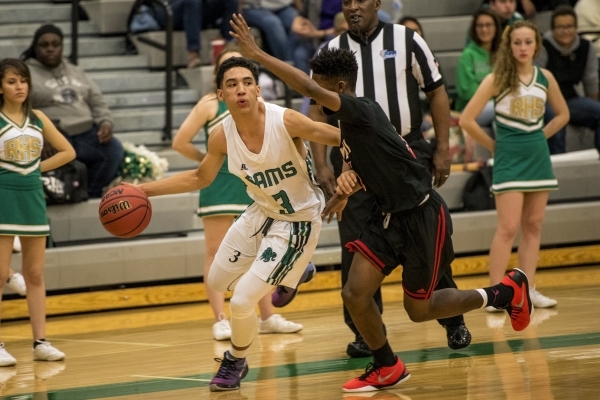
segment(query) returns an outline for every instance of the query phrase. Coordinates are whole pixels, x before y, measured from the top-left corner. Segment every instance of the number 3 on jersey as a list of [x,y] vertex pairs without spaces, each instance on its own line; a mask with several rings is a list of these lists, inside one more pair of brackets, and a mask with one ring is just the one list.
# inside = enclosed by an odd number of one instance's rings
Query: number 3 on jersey
[[284,209],[279,211],[280,214],[293,214],[295,211],[292,206],[289,200],[289,198],[284,190],[281,190],[280,192],[275,195],[271,196],[279,203],[280,199],[281,201],[280,205]]

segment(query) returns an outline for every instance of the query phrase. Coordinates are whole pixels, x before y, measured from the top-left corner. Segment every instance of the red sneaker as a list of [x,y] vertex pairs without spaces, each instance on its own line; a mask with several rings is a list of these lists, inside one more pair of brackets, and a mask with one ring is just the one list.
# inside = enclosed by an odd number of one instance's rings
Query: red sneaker
[[512,326],[515,331],[522,331],[530,324],[530,317],[533,312],[533,306],[530,297],[528,280],[526,274],[519,269],[513,269],[507,274],[501,282],[504,285],[513,288],[514,292],[513,297],[507,307],[505,308],[510,316]]
[[382,367],[369,363],[364,374],[347,382],[343,386],[343,392],[365,392],[386,389],[406,381],[410,376],[410,374],[401,360],[396,356],[396,364],[388,367]]

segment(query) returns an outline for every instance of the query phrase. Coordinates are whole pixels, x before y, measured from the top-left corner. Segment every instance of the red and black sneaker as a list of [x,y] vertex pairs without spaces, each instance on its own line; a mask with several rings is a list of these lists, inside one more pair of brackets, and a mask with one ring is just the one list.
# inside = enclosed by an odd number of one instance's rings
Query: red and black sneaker
[[516,331],[522,331],[530,324],[530,317],[533,312],[533,306],[530,297],[528,280],[526,274],[519,269],[514,269],[509,272],[500,283],[501,284],[512,288],[514,292],[511,300],[509,304],[502,308],[506,309],[511,319],[512,328]]
[[347,382],[343,386],[343,392],[364,392],[380,390],[390,388],[407,380],[410,376],[410,375],[400,358],[396,357],[396,363],[392,366],[384,367],[369,363],[364,374]]

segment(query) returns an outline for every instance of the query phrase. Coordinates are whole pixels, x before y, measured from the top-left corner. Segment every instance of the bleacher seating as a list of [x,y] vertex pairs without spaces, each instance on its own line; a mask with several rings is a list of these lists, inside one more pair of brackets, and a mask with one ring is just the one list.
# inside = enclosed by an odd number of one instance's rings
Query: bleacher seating
[[[74,204],[48,206],[48,217],[50,221],[53,242],[58,246],[80,242],[101,241],[114,238],[101,225],[98,216],[98,211],[100,199],[91,199],[87,201]],[[194,229],[193,218],[194,212],[198,205],[198,193],[187,193],[183,194],[163,196],[152,199],[153,212],[151,221],[149,225],[140,237],[162,234],[163,235],[178,235],[186,234]]]
[[135,0],[87,0],[80,3],[92,22],[98,27],[100,34],[120,34],[128,32],[127,20]]

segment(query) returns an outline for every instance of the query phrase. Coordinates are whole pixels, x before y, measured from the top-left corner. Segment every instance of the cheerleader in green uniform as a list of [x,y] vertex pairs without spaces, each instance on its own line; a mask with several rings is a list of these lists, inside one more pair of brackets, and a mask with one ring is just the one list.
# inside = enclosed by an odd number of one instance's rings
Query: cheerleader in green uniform
[[[541,229],[550,190],[556,190],[559,186],[553,174],[547,140],[569,121],[568,108],[554,77],[548,70],[535,67],[532,62],[541,49],[541,38],[537,27],[530,22],[517,21],[505,30],[493,72],[483,80],[477,91],[464,110],[460,120],[461,127],[478,142],[494,154],[493,181],[492,190],[495,196],[498,224],[490,249],[490,280],[493,285],[499,283],[507,269],[514,241],[520,226],[521,237],[518,249],[519,268],[523,270],[529,278],[531,299],[534,307],[551,307],[556,305],[556,301],[540,294],[535,288],[535,275],[541,239]],[[491,98],[495,103],[496,140],[489,137],[475,121],[484,106]],[[543,122],[546,101],[553,108],[555,116],[545,127]]]
[[[22,248],[22,271],[27,287],[27,301],[33,334],[33,359],[37,361],[57,361],[65,359],[65,354],[54,347],[45,340],[45,304],[46,296],[43,272],[46,241],[50,229],[46,215],[46,206],[40,173],[62,166],[75,158],[75,151],[66,139],[43,113],[37,110],[32,110],[29,96],[31,89],[31,76],[28,68],[22,61],[14,59],[5,59],[0,62],[0,291],[9,274],[14,237],[19,235]],[[15,365],[17,360],[8,352],[0,341],[0,367]],[[57,149],[57,153],[41,162],[41,153],[45,139]]]
[[[247,194],[244,183],[228,171],[227,161],[225,161],[214,182],[208,187],[200,191],[198,214],[203,220],[206,247],[204,265],[204,277],[208,276],[210,268],[218,248],[225,235],[237,216],[241,215],[252,201]],[[206,143],[211,130],[221,123],[229,114],[226,104],[218,100],[215,92],[211,92],[199,100],[179,129],[173,141],[172,148],[187,158],[200,163],[205,155],[191,143],[198,131],[204,127],[206,134]],[[293,333],[299,331],[304,327],[300,324],[288,321],[279,314],[274,314],[270,295],[266,295],[259,303],[260,314],[259,333]],[[231,336],[231,328],[225,313],[224,298],[224,293],[214,291],[205,285],[207,296],[215,317],[215,322],[213,326],[213,335],[216,340],[229,340]],[[221,52],[216,61],[215,69],[225,60],[232,57],[242,57],[239,49],[232,45],[227,45]]]

